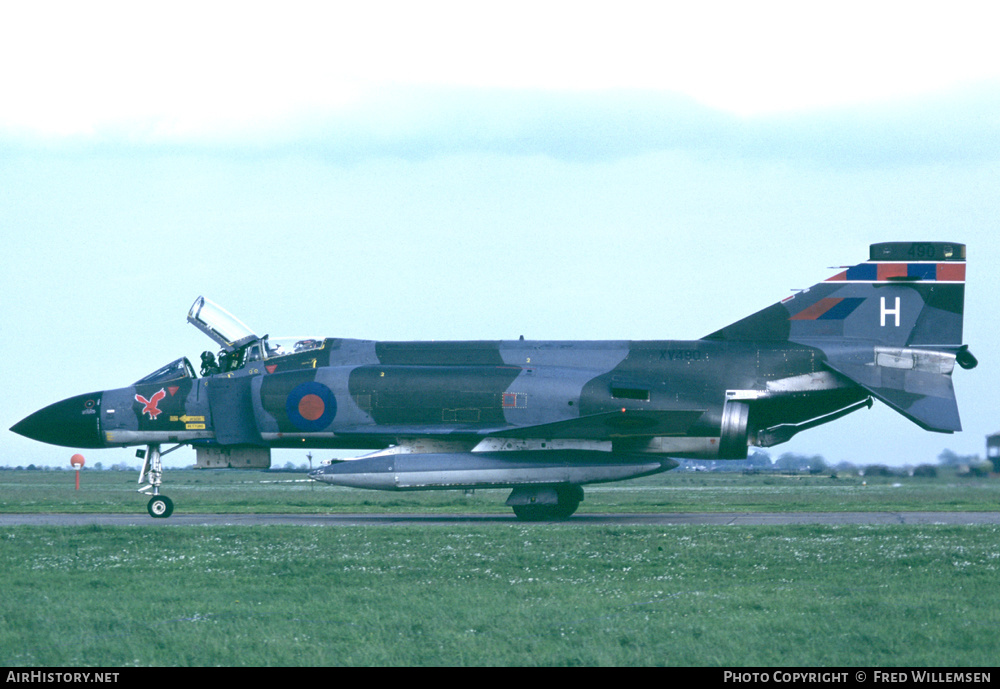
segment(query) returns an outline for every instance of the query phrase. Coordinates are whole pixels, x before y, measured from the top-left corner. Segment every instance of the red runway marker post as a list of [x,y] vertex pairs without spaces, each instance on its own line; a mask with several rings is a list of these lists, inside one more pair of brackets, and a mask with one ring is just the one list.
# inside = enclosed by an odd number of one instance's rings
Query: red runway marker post
[[85,460],[83,456],[79,454],[74,454],[71,458],[71,464],[76,470],[76,490],[79,490],[80,480],[80,469],[84,466]]

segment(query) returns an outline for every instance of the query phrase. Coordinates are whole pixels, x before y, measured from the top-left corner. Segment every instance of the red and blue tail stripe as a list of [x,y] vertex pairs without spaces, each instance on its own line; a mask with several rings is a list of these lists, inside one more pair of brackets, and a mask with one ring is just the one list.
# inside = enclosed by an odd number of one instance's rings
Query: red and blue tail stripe
[[876,263],[863,263],[848,269],[828,279],[827,282],[879,282],[902,281],[944,282],[965,282],[965,264],[957,262],[945,263],[924,262],[902,263],[874,262]]
[[789,320],[842,320],[848,317],[859,306],[864,302],[865,298],[824,298],[789,318]]

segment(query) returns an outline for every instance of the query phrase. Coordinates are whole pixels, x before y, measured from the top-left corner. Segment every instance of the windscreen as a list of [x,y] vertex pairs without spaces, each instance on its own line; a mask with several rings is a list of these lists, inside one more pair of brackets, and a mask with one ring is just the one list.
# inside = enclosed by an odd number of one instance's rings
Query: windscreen
[[195,377],[194,370],[190,362],[186,357],[182,357],[160,368],[136,382],[135,385],[141,385],[153,383],[159,383]]

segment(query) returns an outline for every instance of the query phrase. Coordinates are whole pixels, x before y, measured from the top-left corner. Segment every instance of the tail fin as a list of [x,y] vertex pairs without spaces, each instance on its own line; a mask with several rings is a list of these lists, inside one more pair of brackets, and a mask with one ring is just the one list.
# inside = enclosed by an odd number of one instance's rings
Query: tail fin
[[965,246],[961,244],[928,243],[884,243],[871,245],[869,261],[845,269],[827,280],[707,336],[711,340],[796,341],[807,340],[864,340],[894,347],[931,346],[959,347],[962,343],[965,271]]
[[975,359],[962,344],[964,304],[966,247],[962,244],[938,242],[892,242],[871,245],[869,261],[847,268],[827,280],[707,336],[711,340],[786,341],[816,347],[825,354],[825,365],[867,389],[871,394],[926,429],[941,432],[962,430],[950,377],[956,361],[966,369],[975,366]]

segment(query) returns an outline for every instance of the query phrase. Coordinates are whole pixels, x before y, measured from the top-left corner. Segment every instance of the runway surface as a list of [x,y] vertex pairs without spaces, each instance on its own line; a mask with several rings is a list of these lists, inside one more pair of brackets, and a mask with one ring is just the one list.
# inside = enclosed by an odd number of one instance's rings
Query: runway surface
[[[145,514],[23,514],[0,514],[0,526],[29,525],[77,526],[84,525],[193,526],[229,526],[289,525],[316,526],[445,525],[498,523],[521,524],[511,513],[489,514],[334,514],[317,515],[261,514],[175,514],[167,519],[154,519]],[[799,513],[744,513],[580,514],[558,523],[570,525],[757,525],[920,524],[967,525],[1000,524],[1000,512],[852,512],[846,513],[803,512]]]

